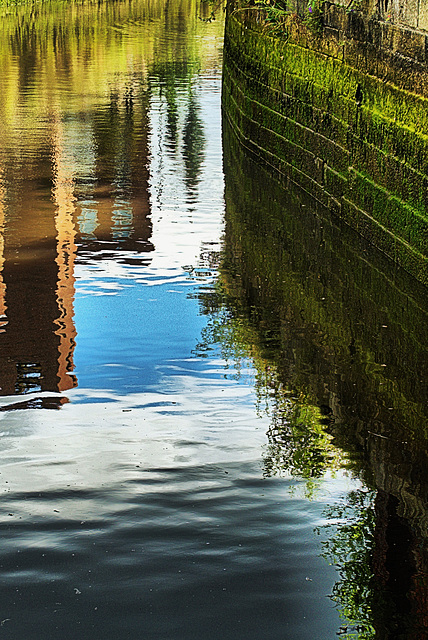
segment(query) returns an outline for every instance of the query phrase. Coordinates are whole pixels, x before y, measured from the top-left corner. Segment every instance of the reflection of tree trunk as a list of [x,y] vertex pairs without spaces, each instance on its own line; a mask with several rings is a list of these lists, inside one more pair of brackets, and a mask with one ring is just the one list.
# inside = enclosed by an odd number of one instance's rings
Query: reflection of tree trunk
[[191,92],[188,106],[188,110],[184,127],[183,136],[183,154],[186,173],[185,174],[185,182],[190,200],[194,195],[201,178],[202,165],[204,160],[205,138],[203,123],[199,114],[201,108]]

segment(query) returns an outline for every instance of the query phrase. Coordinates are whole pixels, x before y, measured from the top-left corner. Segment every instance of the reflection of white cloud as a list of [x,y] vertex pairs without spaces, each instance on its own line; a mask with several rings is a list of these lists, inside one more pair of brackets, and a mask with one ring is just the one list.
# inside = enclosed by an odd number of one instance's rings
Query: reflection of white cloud
[[46,490],[67,484],[75,486],[95,487],[122,481],[134,472],[136,463],[142,469],[223,463],[230,461],[258,460],[265,440],[266,421],[255,416],[252,388],[214,376],[200,377],[182,374],[163,377],[158,390],[119,396],[115,391],[83,389],[74,389],[67,394],[71,402],[58,411],[41,410],[37,411],[26,410],[0,414],[1,428],[3,434],[1,459],[3,472],[12,490]]
[[[153,270],[163,270],[173,266],[180,271],[183,265],[198,266],[202,246],[208,242],[215,242],[211,250],[220,249],[223,230],[223,211],[224,211],[221,138],[221,123],[220,102],[216,95],[214,100],[207,89],[210,84],[220,88],[220,77],[207,73],[200,77],[194,91],[201,108],[200,113],[204,129],[212,135],[206,135],[205,160],[201,168],[201,177],[197,191],[197,200],[189,208],[184,180],[184,169],[181,159],[168,153],[167,144],[164,138],[161,123],[162,116],[159,101],[154,97],[149,112],[151,137],[150,142],[150,191],[153,231],[152,241],[156,249],[151,266]],[[187,100],[187,91],[182,98]]]
[[94,279],[90,283],[84,282],[79,284],[79,296],[93,296],[114,295],[118,293],[124,289],[131,286],[123,282],[117,282],[119,281],[111,282],[106,281],[102,280]]
[[[83,506],[77,497],[66,499],[67,518],[83,518],[100,509],[96,504],[97,490],[102,491],[114,487],[116,492],[125,486],[129,501],[134,493],[144,492],[143,475],[170,469],[174,477],[178,469],[189,470],[189,482],[193,482],[192,475],[198,469],[199,483],[203,481],[203,468],[217,466],[226,469],[260,461],[260,454],[266,442],[268,419],[255,417],[253,390],[248,386],[225,380],[217,375],[211,376],[204,370],[204,378],[185,374],[163,377],[159,390],[120,396],[115,391],[84,389],[76,389],[67,393],[71,401],[59,411],[29,410],[0,414],[1,428],[0,436],[2,479],[7,482],[6,490],[19,495],[20,491],[45,492],[85,489],[87,497]],[[321,499],[327,495],[332,499],[355,483],[341,471],[334,477],[321,481],[315,500]],[[41,501],[31,505],[32,517],[52,508],[53,500]],[[300,481],[293,478],[293,483],[297,488]],[[22,502],[16,506],[22,511]],[[150,483],[147,491],[153,491]]]

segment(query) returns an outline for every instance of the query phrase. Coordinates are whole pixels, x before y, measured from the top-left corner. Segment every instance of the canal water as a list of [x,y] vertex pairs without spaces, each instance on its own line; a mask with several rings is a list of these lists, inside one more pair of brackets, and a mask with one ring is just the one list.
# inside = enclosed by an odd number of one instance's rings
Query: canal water
[[0,637],[8,640],[35,639],[247,640],[422,639],[426,637],[427,432],[427,292],[300,193],[282,184],[243,152],[221,111],[222,13],[212,20],[210,4],[191,0],[115,2],[48,2],[5,8],[2,17],[0,85]]

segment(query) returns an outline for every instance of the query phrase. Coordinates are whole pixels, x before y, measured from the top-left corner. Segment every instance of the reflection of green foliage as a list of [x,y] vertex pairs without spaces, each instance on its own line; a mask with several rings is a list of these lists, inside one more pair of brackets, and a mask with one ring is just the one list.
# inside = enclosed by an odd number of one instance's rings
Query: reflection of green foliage
[[[124,102],[131,87],[134,91],[134,107],[137,106],[139,88],[147,88],[151,66],[175,61],[175,76],[186,71],[180,68],[187,60],[193,71],[220,66],[219,45],[222,31],[222,22],[204,27],[197,18],[200,0],[135,0],[131,3],[120,0],[114,2],[82,0],[77,1],[45,0],[6,8],[0,1],[2,20],[2,37],[0,41],[0,61],[5,80],[0,91],[0,120],[4,131],[27,128],[31,133],[31,144],[45,144],[44,120],[46,113],[75,111],[80,114],[90,112],[90,106],[104,104],[105,96],[114,93]],[[174,136],[174,96],[168,79],[168,118],[172,139]],[[67,88],[76,96],[81,96],[81,102],[70,104],[69,95],[62,85],[65,73],[67,77]],[[173,26],[167,39],[163,37],[166,21]],[[18,108],[18,100],[24,100],[25,110]],[[43,127],[38,123],[40,104]],[[129,77],[124,87],[124,74]]]
[[189,192],[193,192],[199,184],[201,167],[204,159],[205,137],[204,132],[203,123],[199,115],[199,106],[191,92],[188,106],[188,110],[183,132],[183,154],[186,172],[185,181]]
[[272,416],[272,423],[268,433],[269,443],[265,457],[265,475],[269,476],[287,472],[308,479],[320,478],[328,468],[336,468],[340,459],[337,449],[331,444],[332,437],[327,433],[321,421],[322,417],[318,408],[289,397],[283,398],[275,398],[275,409]]
[[344,501],[329,508],[325,514],[329,522],[315,531],[320,534],[326,534],[322,543],[323,557],[337,568],[340,578],[333,588],[332,598],[338,607],[344,622],[342,637],[351,640],[372,640],[375,636],[375,631],[371,623],[373,617],[374,595],[373,573],[371,566],[374,544],[375,513],[374,508],[374,492],[369,490],[357,490],[349,493]]
[[193,63],[186,60],[166,60],[152,65],[150,71],[150,87],[152,92],[159,88],[159,98],[165,106],[166,120],[164,131],[167,151],[176,154],[181,146],[184,163],[185,173],[184,180],[189,194],[194,193],[199,182],[201,167],[204,159],[205,137],[203,122],[199,115],[200,108],[195,96],[192,84],[199,69],[198,62]]
[[[220,351],[223,358],[234,372],[230,377],[237,379],[241,378],[243,369],[248,369],[249,361],[255,370],[254,381],[258,413],[269,416],[268,444],[264,456],[264,476],[288,474],[306,479],[306,496],[312,497],[318,480],[328,470],[337,469],[342,461],[341,455],[331,442],[332,438],[326,431],[320,410],[301,397],[297,397],[282,386],[275,361],[278,352],[275,346],[275,336],[271,336],[267,346],[259,332],[257,315],[255,309],[248,315],[237,299],[227,295],[219,283],[214,292],[200,297],[205,312],[210,316],[202,334],[202,339],[197,348],[198,354],[202,356],[216,344],[220,345]],[[211,304],[207,301],[212,298]]]
[[178,116],[177,95],[175,82],[171,85],[167,85],[165,93],[166,94],[167,110],[167,137],[169,141],[175,150],[177,145],[178,121]]
[[160,95],[165,99],[166,109],[166,135],[168,146],[174,153],[177,149],[179,140],[179,99],[177,87],[182,85],[186,86],[190,83],[198,68],[194,65],[189,64],[186,60],[181,61],[170,60],[160,63],[155,63],[151,69],[150,77],[155,77],[160,89]]
[[200,301],[204,308],[204,312],[210,315],[207,324],[202,331],[201,341],[197,346],[197,354],[203,357],[216,344],[220,345],[221,357],[228,363],[228,367],[232,366],[235,373],[229,376],[239,380],[244,363],[251,355],[251,339],[250,335],[251,329],[243,321],[238,309],[227,306],[224,301],[224,292],[218,283],[216,289],[207,295],[200,295]]
[[201,0],[201,6],[208,10],[208,15],[201,15],[200,19],[205,22],[211,22],[215,20],[217,13],[221,10],[225,10],[226,6],[227,0]]
[[255,0],[255,5],[266,10],[266,21],[272,23],[279,21],[284,17],[290,13],[290,11],[294,9],[294,5],[292,2],[288,2],[288,0]]

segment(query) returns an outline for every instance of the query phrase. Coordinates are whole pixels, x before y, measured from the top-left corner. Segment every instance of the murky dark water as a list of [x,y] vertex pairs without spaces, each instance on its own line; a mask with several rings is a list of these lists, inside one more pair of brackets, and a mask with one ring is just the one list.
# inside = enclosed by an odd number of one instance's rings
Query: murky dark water
[[79,638],[327,640],[334,638],[423,638],[426,615],[426,459],[426,294],[401,272],[396,272],[351,235],[325,218],[298,195],[292,196],[242,154],[226,125],[224,133],[224,166],[221,130],[221,20],[206,24],[209,8],[192,0],[142,0],[131,3],[49,3],[10,10],[2,19],[0,118],[0,316],[0,481],[2,504],[0,511],[0,635],[5,638]]

